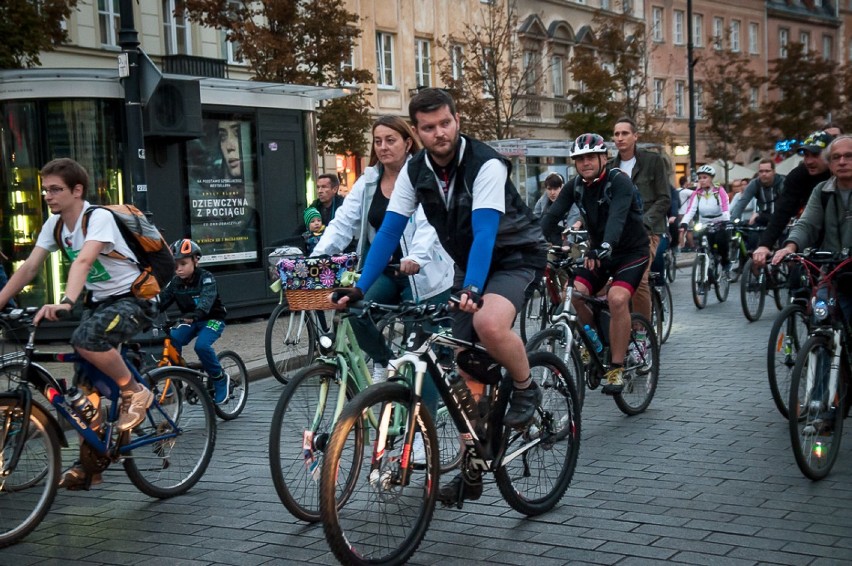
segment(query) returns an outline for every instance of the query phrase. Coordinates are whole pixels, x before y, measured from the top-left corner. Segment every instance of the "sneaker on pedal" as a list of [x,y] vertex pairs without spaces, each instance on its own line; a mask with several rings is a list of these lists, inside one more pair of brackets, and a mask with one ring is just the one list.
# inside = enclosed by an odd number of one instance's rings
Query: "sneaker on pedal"
[[218,378],[211,378],[213,389],[213,400],[216,404],[220,404],[226,401],[229,396],[229,392],[230,380],[228,374],[223,371]]
[[[474,501],[480,499],[483,489],[481,474],[476,474],[475,479],[466,479],[463,473],[459,473],[449,482],[440,488],[437,497],[438,501],[445,505],[453,505],[463,500]],[[460,493],[463,488],[464,492],[460,498]]]
[[417,465],[426,465],[426,452],[422,436],[420,432],[416,433],[412,444],[411,459],[412,464]]
[[513,388],[509,403],[509,407],[503,419],[503,424],[507,426],[516,427],[520,427],[527,424],[533,417],[537,406],[541,403],[543,396],[543,392],[536,382],[532,381],[529,387],[525,389],[521,389]]
[[604,375],[605,383],[602,388],[602,392],[609,395],[618,394],[622,392],[624,386],[623,373],[623,367],[614,367]]
[[72,491],[83,490],[89,490],[91,486],[102,484],[102,473],[97,473],[89,475],[85,470],[80,461],[76,461],[69,469],[64,472],[62,477],[59,482],[58,486]]
[[374,363],[373,367],[372,378],[372,384],[382,383],[388,380],[388,373],[385,365],[378,363]]
[[120,415],[116,427],[118,431],[123,432],[133,429],[144,421],[146,414],[146,410],[150,407],[154,400],[154,396],[153,392],[143,385],[140,390],[135,392],[121,392],[121,400]]

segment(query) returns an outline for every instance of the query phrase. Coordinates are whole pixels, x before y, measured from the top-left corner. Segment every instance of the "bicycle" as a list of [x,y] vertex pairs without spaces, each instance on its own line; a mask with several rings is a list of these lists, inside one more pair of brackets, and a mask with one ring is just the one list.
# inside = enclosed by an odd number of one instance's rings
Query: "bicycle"
[[[740,289],[741,297],[741,303],[744,315],[751,322],[757,321],[761,316],[764,310],[766,295],[771,291],[773,295],[776,307],[781,310],[785,307],[782,298],[782,290],[787,287],[787,283],[789,276],[789,269],[785,263],[774,265],[768,262],[762,269],[755,269],[753,259],[749,258],[743,269],[743,278]],[[789,289],[787,302],[789,303]]]
[[[545,350],[556,354],[564,363],[572,376],[576,376],[575,381],[581,404],[585,395],[583,384],[592,390],[598,388],[604,375],[609,369],[609,315],[608,304],[605,297],[593,297],[581,294],[573,288],[573,267],[581,264],[582,260],[563,258],[560,266],[571,274],[561,303],[561,311],[553,317],[553,326],[536,334],[527,344],[527,351]],[[656,390],[659,374],[659,347],[654,329],[649,321],[639,313],[631,313],[632,330],[623,375],[624,387],[621,393],[613,395],[614,402],[623,413],[630,416],[644,412],[652,400]],[[600,353],[596,351],[591,338],[587,335],[571,301],[574,296],[581,297],[592,310],[594,323],[603,347]],[[646,343],[642,343],[636,335],[645,332]]]
[[840,308],[834,278],[852,265],[852,260],[845,254],[823,253],[822,262],[833,266],[832,270],[823,277],[812,300],[811,331],[797,358],[791,378],[788,406],[789,410],[788,424],[793,454],[800,471],[811,480],[820,480],[827,476],[834,464],[839,453],[843,429],[843,421],[849,410],[848,398],[850,369],[850,332]]
[[675,248],[676,243],[671,240],[669,245],[666,249],[663,256],[664,266],[664,274],[669,283],[673,283],[676,279],[677,273],[677,262]]
[[693,236],[697,246],[696,253],[693,264],[691,285],[694,304],[699,309],[705,308],[707,303],[707,295],[712,285],[719,302],[724,302],[728,296],[730,285],[728,278],[720,274],[720,266],[721,260],[715,246],[710,246],[708,236],[727,228],[726,223],[720,222],[705,224],[698,222],[693,226]]
[[[241,358],[236,352],[229,350],[218,351],[217,357],[229,383],[229,391],[227,399],[221,403],[214,403],[214,409],[217,416],[224,420],[233,420],[241,414],[247,403],[249,387],[248,374],[245,364]],[[154,327],[154,336],[161,330],[165,333],[162,352],[159,359],[153,358],[153,362],[142,367],[142,374],[154,367],[183,367],[195,372],[199,380],[206,385],[210,398],[214,398],[212,379],[200,362],[187,362],[172,343],[171,330],[175,325],[179,325],[179,321],[167,321]]]
[[[538,351],[529,355],[533,378],[544,391],[544,398],[531,423],[517,430],[502,425],[512,382],[480,346],[428,329],[448,313],[446,305],[409,305],[393,306],[362,303],[361,308],[380,313],[393,313],[411,329],[404,355],[390,363],[401,371],[409,367],[414,379],[378,384],[359,393],[345,407],[332,432],[320,478],[320,507],[325,536],[335,556],[344,564],[384,563],[401,564],[413,555],[426,533],[436,504],[440,466],[435,425],[428,411],[421,411],[422,380],[432,377],[456,427],[463,434],[465,449],[460,470],[468,477],[485,471],[494,473],[500,493],[510,506],[525,515],[537,515],[552,509],[561,499],[572,478],[580,445],[580,404],[564,364],[553,354]],[[487,383],[486,392],[477,403],[457,374],[442,367],[433,348],[437,345],[465,349],[456,362]],[[424,466],[413,465],[410,451],[416,430],[422,437],[427,458]],[[349,497],[342,504],[339,499],[341,470],[353,468]],[[365,416],[374,416],[379,424],[374,436],[366,437]],[[464,496],[464,482],[454,504],[461,508]],[[351,448],[359,443],[371,446],[360,454]],[[401,419],[402,427],[390,426]]]
[[[212,456],[217,433],[213,408],[204,386],[190,370],[177,367],[156,368],[143,377],[128,361],[123,348],[122,355],[134,379],[146,383],[156,395],[144,421],[132,431],[119,433],[116,429],[120,405],[120,392],[115,383],[75,353],[36,353],[34,345],[36,329],[32,322],[38,308],[4,310],[0,317],[28,325],[29,334],[23,357],[7,362],[15,365],[18,378],[13,389],[0,394],[0,508],[0,547],[14,544],[32,532],[46,516],[57,493],[61,463],[60,448],[69,446],[57,416],[33,400],[31,388],[43,392],[62,423],[82,436],[80,460],[89,475],[102,472],[112,463],[121,461],[129,479],[140,491],[152,497],[167,498],[186,493],[203,476]],[[87,381],[93,390],[88,399],[95,400],[80,412],[68,400],[77,390],[68,387],[65,380],[55,378],[39,362],[76,363],[75,383],[82,388]],[[104,420],[99,432],[93,422]]]
[[649,272],[649,285],[651,289],[652,297],[652,323],[658,336],[660,345],[664,344],[667,341],[670,334],[673,322],[673,300],[669,283],[664,273]]

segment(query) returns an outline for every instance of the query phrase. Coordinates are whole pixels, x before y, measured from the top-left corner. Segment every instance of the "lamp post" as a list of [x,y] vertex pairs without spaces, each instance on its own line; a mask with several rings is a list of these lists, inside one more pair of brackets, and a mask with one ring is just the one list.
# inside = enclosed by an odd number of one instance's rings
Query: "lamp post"
[[119,42],[122,52],[120,56],[119,73],[125,96],[125,120],[126,128],[125,151],[125,171],[129,173],[132,203],[143,212],[148,213],[147,190],[145,164],[145,148],[140,87],[139,45],[138,34],[135,26],[132,0],[119,0],[120,23]]
[[689,156],[690,178],[695,181],[696,159],[696,131],[694,75],[693,69],[696,62],[693,58],[693,29],[692,0],[687,0],[687,57],[688,79],[688,93],[689,115],[688,127],[689,131]]

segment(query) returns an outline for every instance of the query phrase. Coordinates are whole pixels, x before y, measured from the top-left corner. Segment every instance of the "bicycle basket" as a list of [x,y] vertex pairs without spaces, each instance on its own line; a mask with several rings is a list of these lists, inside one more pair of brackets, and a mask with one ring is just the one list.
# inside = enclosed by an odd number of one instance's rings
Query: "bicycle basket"
[[482,383],[493,385],[498,384],[502,378],[501,366],[487,353],[483,351],[474,349],[466,349],[458,354],[456,360],[458,367],[467,373],[476,380]]
[[341,279],[346,272],[354,270],[357,265],[357,254],[350,253],[331,256],[311,257],[285,257],[279,261],[277,267],[288,302],[291,310],[324,310],[333,308],[327,299],[330,290],[341,286]]
[[279,246],[267,255],[270,281],[272,281],[279,278],[278,269],[278,263],[286,257],[290,257],[295,258],[303,255],[303,251],[299,248],[294,246]]

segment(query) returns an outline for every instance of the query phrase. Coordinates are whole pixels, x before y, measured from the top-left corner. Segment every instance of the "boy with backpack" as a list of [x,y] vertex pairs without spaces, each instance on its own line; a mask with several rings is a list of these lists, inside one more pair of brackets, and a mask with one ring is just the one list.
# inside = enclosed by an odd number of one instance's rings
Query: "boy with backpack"
[[202,254],[199,244],[189,239],[185,238],[176,241],[170,246],[176,262],[175,275],[159,295],[160,309],[163,311],[174,302],[181,312],[182,323],[172,328],[170,334],[173,344],[179,352],[190,342],[196,338],[195,351],[204,369],[211,378],[214,390],[213,395],[215,404],[222,403],[228,399],[229,378],[223,371],[212,345],[222,335],[225,325],[226,310],[218,293],[216,281],[212,273],[197,266]]
[[[0,309],[40,273],[41,267],[50,252],[61,249],[53,232],[59,233],[62,248],[72,261],[65,287],[65,295],[58,304],[45,304],[33,319],[36,325],[43,319],[54,321],[69,313],[79,301],[85,306],[81,321],[71,338],[71,344],[80,355],[113,380],[121,390],[121,407],[117,427],[119,431],[129,431],[142,422],[154,398],[153,393],[132,377],[117,348],[122,343],[141,331],[148,321],[148,303],[134,294],[132,287],[144,274],[137,257],[122,234],[112,212],[102,207],[94,207],[85,200],[89,182],[88,173],[80,164],[69,158],[51,160],[41,170],[42,194],[52,214],[44,224],[31,254],[15,272],[0,293]],[[92,480],[78,462],[64,474],[60,485],[72,489],[89,486]],[[83,231],[84,216],[87,221],[87,229]]]

